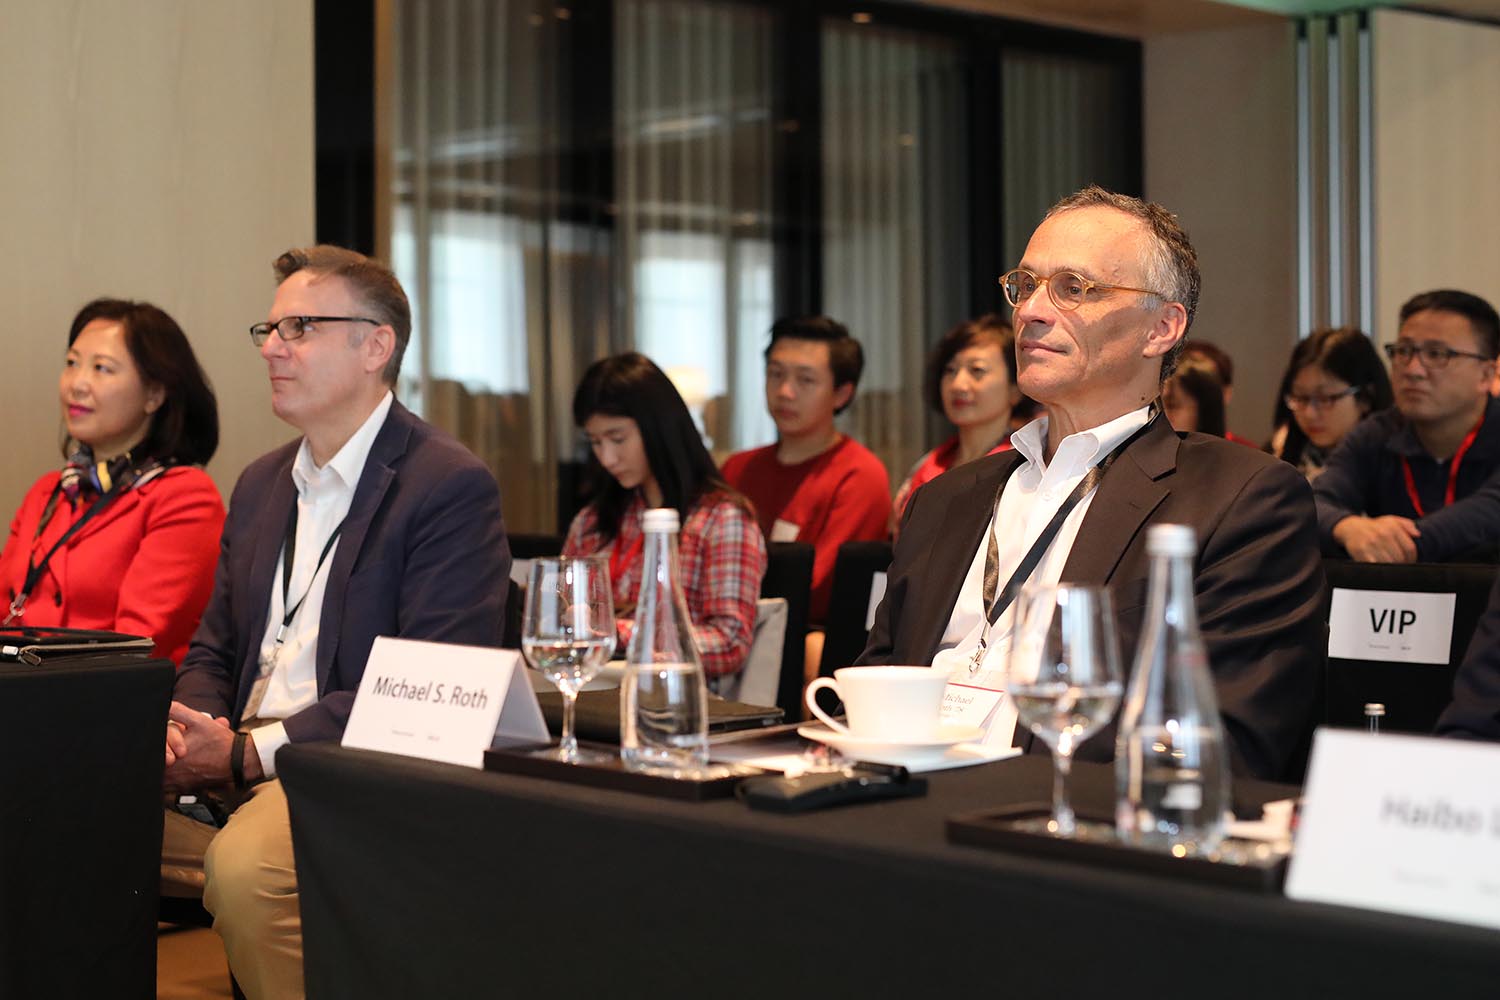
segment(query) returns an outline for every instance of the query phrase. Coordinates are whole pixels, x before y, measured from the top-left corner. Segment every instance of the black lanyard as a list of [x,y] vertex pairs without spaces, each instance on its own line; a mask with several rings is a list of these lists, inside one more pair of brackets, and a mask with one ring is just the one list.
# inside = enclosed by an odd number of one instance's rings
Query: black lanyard
[[997,487],[987,534],[987,545],[983,586],[983,600],[986,618],[977,649],[970,662],[969,671],[971,675],[978,672],[986,651],[989,631],[1014,600],[1021,588],[1034,571],[1070,513],[1098,484],[1115,460],[1133,443],[1154,425],[1159,413],[1153,406],[1144,424],[1111,451],[1101,462],[1090,468],[1066,498],[1024,556],[1002,590],[998,586],[998,548],[994,524],[1008,479]]
[[323,548],[311,575],[306,589],[295,604],[288,606],[296,543],[296,532],[298,521],[298,507],[294,502],[284,543],[283,556],[283,595],[284,615],[275,637],[275,645],[281,645],[287,629],[311,592],[317,575],[338,539],[348,515],[334,528]]
[[[45,573],[52,557],[78,533],[84,526],[134,483],[137,479],[131,478],[115,483],[110,490],[98,498],[78,520],[73,523],[47,552],[39,563],[35,562],[35,550],[29,555],[27,572],[20,590],[12,599],[8,615],[2,624],[7,626],[23,616],[26,602],[30,594]],[[56,506],[61,496],[62,487],[60,481],[47,502],[33,541],[39,540],[55,511]]]

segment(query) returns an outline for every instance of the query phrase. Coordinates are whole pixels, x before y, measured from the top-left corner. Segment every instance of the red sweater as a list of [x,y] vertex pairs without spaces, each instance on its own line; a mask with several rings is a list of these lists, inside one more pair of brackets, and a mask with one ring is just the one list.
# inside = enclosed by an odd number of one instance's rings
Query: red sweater
[[[206,473],[194,467],[175,467],[122,494],[55,553],[29,599],[20,625],[108,629],[155,638],[155,654],[180,664],[211,592],[225,511],[219,492]],[[37,540],[39,518],[60,477],[56,470],[43,476],[30,490],[16,516],[0,560],[0,594],[7,605],[23,584],[31,554],[40,560],[88,506],[81,503],[76,511],[63,499]]]
[[885,467],[873,453],[846,435],[838,444],[812,459],[789,466],[777,461],[775,444],[731,455],[722,468],[726,480],[753,502],[760,527],[770,541],[805,541],[815,548],[809,621],[820,625],[826,617],[838,549],[844,542],[887,539],[891,510],[889,479]]

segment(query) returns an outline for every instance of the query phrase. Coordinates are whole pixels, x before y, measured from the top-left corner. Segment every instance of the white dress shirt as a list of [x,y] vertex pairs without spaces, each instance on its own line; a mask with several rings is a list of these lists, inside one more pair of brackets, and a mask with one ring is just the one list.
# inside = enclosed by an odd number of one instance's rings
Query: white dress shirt
[[[317,467],[305,437],[293,462],[292,477],[298,494],[295,550],[288,594],[293,607],[304,593],[306,597],[285,632],[278,651],[276,639],[285,614],[282,577],[285,545],[273,575],[266,629],[260,644],[260,671],[245,714],[260,720],[284,719],[317,702],[316,652],[328,574],[338,546],[337,541],[319,567],[318,559],[333,532],[346,517],[371,448],[392,407],[393,395],[388,391],[367,419],[325,466]],[[289,741],[283,723],[276,722],[254,729],[254,744],[266,777],[275,775],[274,752]]]
[[[1003,686],[1017,601],[1004,611],[991,629],[979,671],[971,676],[968,665],[979,646],[985,620],[983,580],[989,533],[993,532],[998,548],[998,587],[1003,588],[1037,538],[1087,472],[1148,421],[1150,407],[1142,407],[1102,425],[1064,437],[1050,464],[1044,457],[1049,418],[1042,416],[1013,434],[1012,443],[1025,459],[1006,482],[998,508],[973,558],[932,665],[954,681],[999,690]],[[1056,584],[1096,491],[1091,491],[1070,511],[1027,583]],[[991,714],[984,743],[1000,746],[1011,746],[1017,718],[1014,705],[1008,694]],[[1017,677],[1019,683],[1033,678]]]

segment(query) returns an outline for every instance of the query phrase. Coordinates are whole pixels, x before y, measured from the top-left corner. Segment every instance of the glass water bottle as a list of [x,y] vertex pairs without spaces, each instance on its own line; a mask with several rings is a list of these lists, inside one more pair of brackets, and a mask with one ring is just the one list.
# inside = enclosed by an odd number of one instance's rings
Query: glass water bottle
[[621,757],[627,769],[677,774],[694,773],[707,765],[707,694],[704,670],[692,634],[690,619],[680,581],[678,558],[678,512],[664,507],[644,512],[644,565],[621,696]]

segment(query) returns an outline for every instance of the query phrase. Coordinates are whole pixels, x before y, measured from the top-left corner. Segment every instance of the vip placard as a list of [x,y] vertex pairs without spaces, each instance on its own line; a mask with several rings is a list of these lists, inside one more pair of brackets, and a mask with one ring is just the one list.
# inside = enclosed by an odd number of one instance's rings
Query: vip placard
[[1422,593],[1335,588],[1332,593],[1329,621],[1329,657],[1347,659],[1437,664],[1448,664],[1456,597],[1454,593]]
[[1325,729],[1317,733],[1286,890],[1291,898],[1347,905],[1500,928],[1500,745]]
[[480,768],[484,750],[499,742],[543,743],[550,737],[517,651],[378,637],[372,648],[342,740],[343,746],[387,752]]

